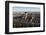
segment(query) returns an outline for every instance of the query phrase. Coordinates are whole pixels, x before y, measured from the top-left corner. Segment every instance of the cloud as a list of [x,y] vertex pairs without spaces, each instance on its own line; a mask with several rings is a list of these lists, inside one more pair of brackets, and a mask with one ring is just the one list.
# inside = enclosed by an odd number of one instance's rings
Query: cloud
[[40,8],[36,7],[13,7],[13,11],[16,12],[29,12],[27,11],[36,12],[34,11],[39,12],[40,10]]

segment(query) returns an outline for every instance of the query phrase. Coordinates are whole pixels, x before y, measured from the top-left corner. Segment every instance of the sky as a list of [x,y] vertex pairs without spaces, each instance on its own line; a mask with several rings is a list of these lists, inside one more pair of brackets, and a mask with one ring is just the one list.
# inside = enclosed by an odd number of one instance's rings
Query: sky
[[36,7],[13,7],[13,11],[16,12],[39,12],[40,10],[40,8]]

